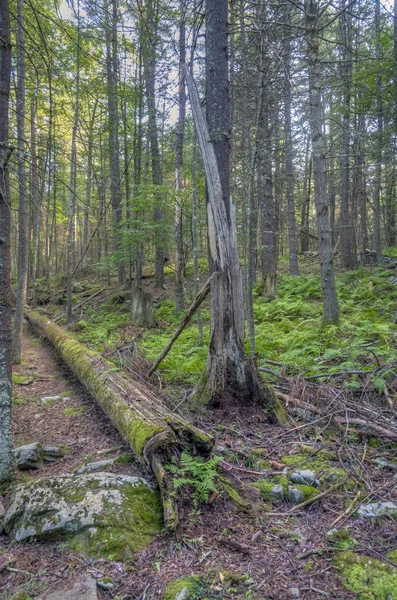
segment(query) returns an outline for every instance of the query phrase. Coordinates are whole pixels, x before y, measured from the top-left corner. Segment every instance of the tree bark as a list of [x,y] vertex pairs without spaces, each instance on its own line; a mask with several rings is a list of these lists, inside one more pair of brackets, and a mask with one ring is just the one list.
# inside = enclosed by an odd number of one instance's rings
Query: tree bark
[[122,256],[121,237],[122,206],[121,195],[120,163],[119,148],[119,126],[118,93],[118,47],[117,32],[118,10],[117,0],[104,1],[106,48],[107,80],[108,110],[109,134],[109,152],[111,183],[111,191],[113,218],[113,248],[118,254],[117,260],[118,264],[118,276],[120,282],[124,282],[124,264]]
[[339,316],[334,272],[332,240],[329,213],[329,205],[327,201],[326,186],[325,151],[323,135],[323,114],[321,94],[321,67],[319,55],[318,18],[318,5],[316,0],[305,0],[305,22],[308,50],[309,90],[310,102],[310,122],[315,190],[315,196],[319,242],[320,267],[323,298],[323,322],[337,323]]
[[296,226],[294,184],[293,151],[292,124],[291,110],[292,96],[291,65],[291,44],[289,27],[291,23],[291,15],[292,5],[287,3],[285,9],[285,20],[287,26],[283,43],[284,49],[284,71],[285,83],[284,87],[285,103],[285,164],[287,184],[288,233],[290,274],[295,276],[298,275],[298,258],[297,247]]
[[351,269],[356,266],[356,256],[355,231],[352,222],[350,207],[350,125],[352,70],[352,18],[350,13],[346,9],[346,0],[342,0],[341,6],[340,23],[341,58],[340,71],[343,93],[342,138],[342,143],[340,165],[341,178],[340,179],[340,220],[339,224],[340,234],[340,255],[342,268]]
[[0,154],[0,383],[0,494],[4,493],[12,477],[13,466],[12,405],[12,375],[11,371],[12,355],[11,296],[10,273],[11,269],[10,246],[10,236],[11,220],[9,186],[9,176],[7,164],[12,151],[8,144],[8,105],[10,89],[11,49],[9,11],[8,0],[0,0]]
[[[378,263],[382,258],[381,235],[380,203],[381,197],[382,173],[383,145],[383,107],[382,94],[381,75],[378,68],[376,76],[376,96],[377,118],[377,151],[374,183],[373,196],[374,222],[374,228],[375,248]],[[376,44],[375,55],[380,64],[382,53],[380,25],[380,0],[375,0],[375,28]]]
[[54,346],[63,359],[87,390],[94,398],[135,453],[142,465],[153,473],[159,485],[162,498],[165,526],[174,531],[178,526],[178,514],[175,506],[176,496],[171,474],[165,469],[172,457],[184,450],[206,457],[210,454],[213,444],[212,437],[198,429],[181,417],[168,410],[152,390],[147,386],[113,370],[113,365],[109,363],[100,355],[86,348],[71,335],[37,312],[26,310],[26,316],[33,327],[40,335],[44,335]]
[[182,215],[182,199],[181,195],[182,185],[183,150],[185,121],[186,113],[186,96],[185,81],[183,71],[183,66],[186,61],[186,0],[180,0],[179,48],[179,91],[178,95],[179,113],[177,128],[176,145],[175,180],[175,189],[176,193],[175,204],[175,291],[176,313],[182,311],[184,307],[183,268],[184,270],[183,259]]
[[67,323],[71,324],[73,319],[72,310],[72,272],[74,267],[75,249],[75,228],[76,196],[76,141],[79,125],[80,78],[80,43],[81,39],[80,30],[80,11],[78,2],[77,9],[78,24],[77,27],[77,44],[76,67],[76,86],[75,99],[74,120],[72,134],[70,161],[69,203],[68,216],[67,251]]
[[[157,19],[153,6],[154,0],[147,0],[146,5],[146,15],[145,30],[143,34],[145,45],[143,56],[145,82],[146,84],[147,107],[148,111],[148,134],[150,145],[152,169],[152,182],[154,186],[163,186],[163,179],[160,152],[158,138],[158,131],[156,109],[155,89],[156,73]],[[160,231],[160,224],[163,218],[163,212],[161,209],[161,202],[160,193],[158,193],[155,199],[156,205],[154,211],[154,220],[156,229],[155,234],[155,257],[156,287],[161,288],[164,286],[164,267],[165,253],[164,236]]]
[[25,50],[24,13],[23,0],[17,0],[17,55],[18,59],[17,64],[17,101],[16,105],[17,113],[18,151],[18,171],[19,205],[18,223],[19,227],[18,276],[18,284],[16,306],[14,318],[13,347],[13,363],[21,364],[23,315],[26,302],[28,275],[29,253],[29,214],[27,198],[27,187],[25,161],[25,87],[26,83]]

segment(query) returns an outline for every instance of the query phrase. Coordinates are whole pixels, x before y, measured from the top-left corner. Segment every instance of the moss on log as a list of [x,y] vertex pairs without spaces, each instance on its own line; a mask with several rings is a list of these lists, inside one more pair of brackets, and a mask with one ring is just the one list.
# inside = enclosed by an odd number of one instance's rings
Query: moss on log
[[105,360],[99,353],[92,351],[79,342],[75,337],[61,328],[46,317],[33,310],[26,309],[25,314],[32,327],[51,342],[66,363],[87,390],[94,398],[133,450],[142,464],[154,474],[158,482],[162,499],[165,525],[174,531],[178,525],[178,518],[174,500],[174,490],[172,478],[166,467],[172,456],[184,449],[191,453],[206,457],[210,454],[213,444],[212,437],[201,431],[181,417],[171,412],[154,393],[140,382],[133,380],[122,373],[114,371],[114,365]]

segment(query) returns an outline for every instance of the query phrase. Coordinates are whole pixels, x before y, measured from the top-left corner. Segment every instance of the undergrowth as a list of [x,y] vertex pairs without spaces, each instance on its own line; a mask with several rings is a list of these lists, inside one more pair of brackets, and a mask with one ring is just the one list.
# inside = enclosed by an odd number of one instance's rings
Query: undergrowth
[[[397,360],[397,327],[394,323],[397,301],[397,287],[388,280],[395,272],[379,267],[374,269],[364,268],[338,275],[337,284],[340,312],[340,325],[322,326],[322,307],[320,278],[315,276],[292,277],[284,274],[279,277],[279,296],[269,302],[254,292],[254,307],[256,352],[260,366],[266,366],[265,358],[285,364],[287,376],[302,373],[308,376],[331,372],[361,370],[372,370],[386,363]],[[205,368],[209,335],[209,311],[203,311],[204,325],[204,345],[200,345],[197,328],[194,324],[181,335],[160,368],[166,379],[194,385]],[[149,359],[154,359],[169,340],[180,319],[175,313],[173,300],[167,298],[160,305],[155,315],[161,327],[145,334],[141,344]],[[373,376],[372,383],[380,392],[391,373],[386,369]],[[346,379],[347,384],[352,388],[361,386],[356,375],[349,375]]]
[[[269,302],[254,291],[254,307],[256,352],[260,366],[266,366],[266,359],[282,363],[288,376],[302,373],[307,376],[345,371],[380,369],[371,376],[372,385],[381,392],[386,381],[394,378],[392,371],[383,365],[397,360],[397,327],[394,323],[397,304],[397,286],[388,280],[396,272],[383,267],[361,269],[342,273],[337,276],[337,286],[340,310],[340,325],[322,326],[322,300],[320,280],[318,276],[304,275],[295,278],[283,273],[279,279],[279,296]],[[166,380],[191,386],[196,384],[206,365],[209,337],[209,310],[207,301],[202,308],[204,339],[200,342],[195,317],[189,327],[185,329],[159,368]],[[98,311],[87,309],[79,325],[78,338],[82,341],[90,344],[100,351],[119,342],[126,326],[130,324],[129,306],[122,303],[115,305],[108,302]],[[156,306],[155,317],[159,327],[144,331],[139,344],[150,360],[156,358],[168,342],[180,321],[181,315],[176,314],[174,300],[166,297]],[[347,373],[345,380],[350,387],[360,387],[359,376]]]

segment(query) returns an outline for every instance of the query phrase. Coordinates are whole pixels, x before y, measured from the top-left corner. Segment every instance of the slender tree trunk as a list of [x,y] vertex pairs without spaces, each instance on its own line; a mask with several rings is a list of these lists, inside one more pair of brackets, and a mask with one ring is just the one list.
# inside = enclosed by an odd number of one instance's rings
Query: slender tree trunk
[[[144,59],[144,71],[146,88],[148,115],[148,135],[150,143],[152,170],[152,183],[156,186],[162,186],[163,181],[160,152],[158,138],[158,131],[156,109],[155,89],[156,73],[157,19],[154,8],[154,0],[147,0],[146,5],[146,28],[143,35],[145,40]],[[161,233],[160,226],[163,216],[163,212],[161,208],[161,196],[160,192],[156,196],[156,206],[154,212],[155,230],[155,255],[156,287],[160,288],[164,286],[164,269],[165,253],[164,234]]]
[[[375,176],[373,195],[374,221],[374,227],[375,249],[378,263],[382,258],[381,235],[380,205],[381,193],[382,171],[383,145],[383,111],[382,90],[380,69],[377,69],[376,80],[376,90],[377,122],[378,127],[377,136],[377,150]],[[375,24],[376,46],[376,58],[380,61],[382,54],[380,26],[380,0],[375,0]]]
[[319,243],[320,264],[323,299],[323,322],[338,323],[338,303],[335,283],[332,241],[329,212],[329,205],[327,201],[326,186],[325,153],[323,134],[323,112],[321,94],[321,67],[319,55],[318,18],[318,5],[316,0],[305,0],[305,22],[308,50],[309,90],[310,102],[310,127],[311,131],[315,194]]
[[[241,36],[241,59],[243,83],[242,128],[242,147],[243,163],[242,167],[243,175],[243,199],[246,205],[247,243],[246,301],[246,316],[248,327],[250,351],[255,352],[255,330],[253,304],[253,287],[255,280],[255,253],[256,255],[254,228],[254,178],[256,159],[257,143],[256,145],[257,135],[256,137],[258,123],[256,121],[255,144],[251,158],[249,110],[247,45],[245,21],[244,17],[245,1],[240,0],[239,9],[239,13]],[[263,85],[260,85],[259,106],[261,108],[263,101]]]
[[181,196],[182,186],[183,151],[186,108],[186,96],[185,81],[183,71],[183,66],[186,61],[186,0],[180,0],[179,48],[179,58],[180,62],[179,73],[179,92],[178,96],[179,110],[179,115],[177,128],[176,147],[175,180],[176,195],[175,202],[175,291],[176,311],[177,313],[184,309],[183,268],[183,248],[182,225],[182,200]]
[[26,78],[25,59],[25,44],[23,0],[17,0],[17,13],[18,17],[17,34],[17,49],[18,53],[17,72],[18,76],[17,89],[17,101],[16,105],[17,111],[18,153],[18,175],[19,197],[19,214],[18,218],[19,228],[18,277],[18,284],[13,337],[13,361],[16,365],[21,363],[22,343],[23,313],[26,302],[28,275],[29,251],[29,214],[27,198],[27,187],[25,161],[25,82]]
[[11,219],[8,174],[7,164],[11,153],[8,143],[8,105],[10,86],[11,50],[9,11],[8,0],[0,0],[0,154],[0,295],[0,436],[0,494],[4,494],[12,478],[13,467],[12,404],[12,375],[11,371],[12,357],[11,293],[10,278],[11,263],[10,252],[10,239]]
[[292,5],[287,3],[285,10],[285,17],[287,28],[284,39],[284,70],[285,84],[284,88],[285,102],[285,162],[287,185],[288,232],[289,250],[289,262],[291,275],[298,275],[298,262],[295,209],[294,186],[293,151],[292,124],[291,109],[292,94],[291,67],[291,48],[290,33],[288,26],[290,26]]
[[343,88],[342,143],[340,165],[341,176],[340,183],[340,220],[339,224],[340,232],[340,245],[341,267],[347,269],[353,269],[356,265],[355,231],[352,222],[349,205],[350,195],[350,113],[352,70],[352,19],[351,14],[346,12],[346,0],[342,0],[341,9],[340,24],[341,57],[340,72]]
[[258,163],[257,167],[258,183],[258,200],[260,219],[261,247],[262,294],[267,297],[274,297],[277,293],[277,247],[276,214],[275,202],[273,190],[273,182],[271,148],[271,140],[269,126],[269,117],[268,94],[264,99],[257,135],[258,137]]
[[310,246],[309,229],[310,201],[311,197],[311,185],[312,163],[312,157],[310,154],[310,136],[308,136],[306,148],[305,171],[305,175],[303,191],[303,201],[301,215],[301,253],[303,254],[309,251]]
[[[193,249],[194,269],[195,289],[196,297],[200,290],[199,263],[198,232],[198,206],[197,183],[197,138],[194,134],[193,144],[192,167],[192,210],[193,232]],[[203,330],[200,307],[197,308],[197,322],[199,338],[202,343],[203,341]]]
[[72,272],[74,265],[75,243],[75,225],[76,203],[76,141],[79,124],[80,79],[80,43],[81,39],[80,32],[80,21],[79,0],[78,1],[77,13],[78,18],[77,43],[76,70],[76,87],[75,98],[74,121],[72,133],[70,164],[69,198],[68,221],[67,254],[67,323],[71,324],[73,320],[72,309]]
[[87,250],[89,241],[89,222],[91,203],[91,195],[93,171],[92,167],[93,159],[94,135],[94,128],[96,117],[96,111],[98,100],[98,98],[96,98],[93,106],[91,118],[89,124],[87,151],[87,161],[86,184],[86,190],[84,211],[83,230],[83,236],[82,253],[83,251],[82,266],[83,270],[87,268],[88,262],[88,254]]
[[41,218],[42,196],[40,188],[40,184],[38,158],[38,154],[37,119],[37,96],[38,84],[35,93],[31,101],[31,176],[30,181],[32,209],[34,214],[33,225],[33,247],[32,274],[33,286],[35,286],[38,275],[40,234],[41,222]]
[[122,256],[121,237],[122,206],[121,197],[120,163],[119,148],[119,122],[118,99],[118,44],[117,35],[118,7],[117,0],[104,1],[106,48],[107,80],[108,110],[109,136],[109,143],[110,177],[113,218],[113,247],[118,255],[118,276],[120,282],[124,282],[124,264]]

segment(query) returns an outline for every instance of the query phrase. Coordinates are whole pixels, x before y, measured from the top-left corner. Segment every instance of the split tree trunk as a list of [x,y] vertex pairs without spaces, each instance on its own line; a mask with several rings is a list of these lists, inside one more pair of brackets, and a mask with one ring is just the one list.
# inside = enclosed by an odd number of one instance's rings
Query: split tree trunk
[[216,270],[211,281],[211,333],[207,369],[194,394],[194,398],[199,401],[209,402],[214,406],[224,403],[228,404],[234,401],[241,405],[248,402],[252,402],[264,405],[269,409],[269,417],[275,421],[283,421],[283,414],[272,389],[263,385],[254,362],[247,361],[244,352],[244,313],[242,280],[238,256],[234,207],[229,196],[226,197],[227,208],[223,194],[220,174],[214,147],[210,137],[195,83],[186,68],[185,73],[195,125],[205,169],[209,201],[209,242],[211,254]]
[[175,493],[171,474],[165,469],[173,456],[184,450],[206,457],[210,454],[213,446],[213,438],[201,431],[181,417],[168,410],[155,393],[142,383],[133,380],[121,373],[112,371],[114,366],[105,360],[101,355],[90,350],[78,342],[75,337],[66,332],[46,317],[27,308],[25,315],[35,330],[46,337],[54,346],[63,359],[87,390],[92,395],[135,453],[140,462],[154,474],[159,485],[162,498],[165,526],[174,531],[178,525],[178,515],[175,506]]

